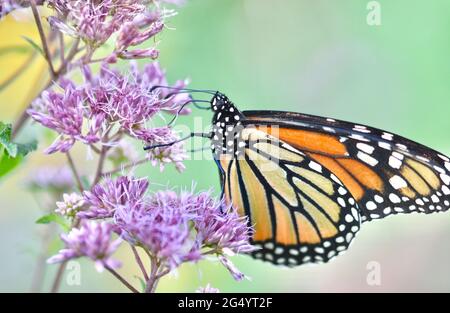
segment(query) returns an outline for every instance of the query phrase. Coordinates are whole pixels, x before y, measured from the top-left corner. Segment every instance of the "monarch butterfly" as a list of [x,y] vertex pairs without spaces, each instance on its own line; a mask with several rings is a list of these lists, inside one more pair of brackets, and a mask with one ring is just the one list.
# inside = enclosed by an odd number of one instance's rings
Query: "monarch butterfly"
[[227,96],[219,92],[204,91],[212,95],[209,108],[213,111],[211,134],[193,134],[211,138],[212,151],[220,172],[223,197],[242,215],[246,215],[254,228],[252,243],[260,248],[252,253],[253,257],[279,265],[296,266],[301,264],[326,262],[347,250],[363,223],[395,214],[416,212],[429,213],[445,211],[450,208],[450,159],[442,154],[408,139],[378,129],[322,117],[290,112],[268,111],[239,111]]

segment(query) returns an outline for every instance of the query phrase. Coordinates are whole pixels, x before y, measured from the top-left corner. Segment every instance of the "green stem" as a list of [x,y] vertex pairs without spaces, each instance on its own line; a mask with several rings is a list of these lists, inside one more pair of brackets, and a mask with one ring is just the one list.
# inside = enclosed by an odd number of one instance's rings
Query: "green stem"
[[100,180],[102,177],[102,173],[106,157],[108,149],[108,147],[104,146],[102,146],[101,151],[99,156],[99,160],[96,173],[92,184],[93,186],[97,184]]
[[64,41],[64,37],[63,33],[59,32],[61,33],[58,34],[59,40],[60,52],[59,50],[60,57],[61,67],[65,60],[65,54]]
[[72,171],[74,177],[78,188],[80,192],[83,192],[84,189],[83,186],[80,176],[77,170],[73,160],[71,156],[70,152],[66,152],[67,159],[70,167]]
[[151,266],[151,271],[150,276],[146,283],[145,293],[153,293],[156,288],[156,285],[158,281],[157,273],[159,269],[159,265],[154,256],[152,256],[148,255],[150,256]]
[[40,17],[35,0],[30,0],[30,3],[32,11],[36,24],[42,44],[43,49],[45,58],[49,66],[50,72],[52,79],[56,79],[56,72],[53,65],[51,58],[51,54],[50,53],[45,35],[42,24],[40,18]]
[[130,244],[132,250],[134,254],[136,261],[138,264],[141,270],[144,277],[145,281],[148,281],[149,279],[148,275],[141,259],[135,246],[134,246]]
[[[43,90],[45,90],[53,84],[53,80],[57,81],[62,74],[63,76],[66,72],[69,64],[78,52],[78,46],[80,41],[77,37],[74,42],[65,60],[56,74],[56,77],[53,79],[52,77],[46,85]],[[12,140],[16,137],[25,124],[29,117],[27,110],[31,107],[30,103],[21,114],[17,120],[14,124],[12,135]]]
[[129,289],[134,293],[138,293],[140,292],[136,289],[125,279],[117,272],[113,269],[107,266],[105,268],[112,274]]

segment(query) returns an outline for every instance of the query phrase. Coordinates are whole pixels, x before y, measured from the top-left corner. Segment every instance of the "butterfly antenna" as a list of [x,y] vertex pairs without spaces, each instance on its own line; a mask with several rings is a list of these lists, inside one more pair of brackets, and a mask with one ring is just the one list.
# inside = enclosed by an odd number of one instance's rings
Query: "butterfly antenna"
[[182,88],[174,87],[159,85],[154,85],[150,90],[150,92],[156,90],[154,89],[163,88],[171,90],[175,90],[179,92],[190,92],[190,93],[194,92],[205,93],[209,94],[214,95],[218,92],[217,91],[211,90],[204,90],[196,89]]
[[199,152],[207,150],[209,150],[212,148],[208,147],[202,147],[200,148],[188,150],[185,152],[192,153]]
[[196,108],[204,110],[210,110],[210,107],[204,107],[200,106],[197,104],[198,102],[203,103],[209,103],[209,101],[205,100],[198,100],[192,99],[186,102],[180,107],[175,115],[168,124],[168,126],[171,126],[176,121],[178,117],[181,113],[184,108],[189,104],[193,103]]
[[211,139],[213,135],[212,133],[190,133],[189,135],[182,138],[169,143],[159,144],[146,146],[143,148],[145,151],[157,148],[164,147],[168,147],[174,145],[174,144],[182,142],[193,137],[198,137],[207,138]]

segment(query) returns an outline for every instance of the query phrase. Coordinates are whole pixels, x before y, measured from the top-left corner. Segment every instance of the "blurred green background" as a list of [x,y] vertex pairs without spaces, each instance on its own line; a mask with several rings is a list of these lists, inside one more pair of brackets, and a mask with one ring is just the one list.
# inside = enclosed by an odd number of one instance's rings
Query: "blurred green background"
[[[450,40],[450,2],[446,0],[422,1],[378,1],[381,7],[381,26],[371,26],[366,22],[368,1],[356,0],[343,1],[255,0],[189,0],[167,24],[174,30],[167,30],[160,36],[161,62],[172,82],[179,78],[189,77],[194,88],[217,89],[225,93],[242,109],[271,109],[295,111],[337,118],[374,126],[408,137],[450,155]],[[365,225],[347,253],[328,264],[287,269],[280,268],[245,257],[235,257],[234,261],[243,272],[251,277],[251,281],[235,282],[221,265],[207,261],[182,266],[177,273],[161,282],[158,292],[193,291],[199,286],[209,283],[223,291],[273,292],[350,291],[376,292],[387,291],[450,291],[450,215],[445,213],[427,216],[418,215],[398,216]],[[38,150],[29,157],[26,164],[0,182],[0,291],[30,291],[34,267],[41,248],[39,244],[44,226],[33,224],[41,214],[33,196],[25,190],[23,181],[39,166],[61,164],[65,161],[59,156],[45,156],[42,152],[47,145],[41,142]],[[171,166],[163,173],[147,164],[138,168],[137,174],[149,177],[155,190],[164,185],[190,188],[195,181],[198,189],[220,188],[216,166],[212,160],[192,160],[186,162],[187,170],[179,175]],[[13,122],[28,101],[45,66],[40,58],[20,79],[0,94],[0,120]],[[81,285],[71,286],[63,281],[62,290],[70,292],[127,291],[107,273],[97,274],[91,262],[81,261]],[[0,23],[0,48],[12,42],[24,43],[20,36],[24,32],[37,39],[34,27],[23,19],[18,21],[8,18]],[[0,80],[13,72],[26,56],[2,54],[0,58]],[[139,271],[132,266],[130,251],[125,246],[119,253],[125,264],[121,272],[138,285],[132,276]],[[195,110],[191,116],[182,117],[177,123],[193,127],[193,116],[202,117],[202,128],[208,126],[211,113]],[[366,282],[371,262],[379,264],[381,272],[381,285],[372,286]],[[76,146],[77,162],[86,174],[92,169],[84,147]],[[25,129],[20,140],[34,135],[36,126]],[[48,266],[46,290],[57,266]]]

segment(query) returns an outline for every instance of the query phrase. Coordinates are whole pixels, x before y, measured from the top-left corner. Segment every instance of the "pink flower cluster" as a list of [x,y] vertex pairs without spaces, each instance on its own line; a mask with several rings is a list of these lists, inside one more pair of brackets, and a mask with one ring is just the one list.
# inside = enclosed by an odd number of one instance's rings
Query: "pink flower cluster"
[[[203,192],[196,195],[190,192],[183,192],[179,194],[169,190],[146,195],[148,180],[131,177],[123,176],[116,179],[106,179],[89,191],[84,192],[84,209],[76,215],[84,221],[91,219],[108,221],[108,229],[112,229],[123,239],[133,245],[141,247],[171,270],[185,262],[201,260],[205,255],[217,255],[218,259],[230,272],[237,281],[245,277],[231,262],[227,256],[235,253],[246,253],[256,250],[249,242],[253,229],[249,226],[247,218],[238,216],[236,212],[222,201],[213,200],[209,192]],[[60,261],[82,256],[86,256],[97,261],[99,255],[108,247],[104,240],[110,240],[110,231],[104,233],[104,237],[91,240],[85,237],[92,233],[97,234],[98,222],[84,222],[79,230],[72,230],[75,234],[63,238],[67,247],[50,261]],[[104,253],[105,258],[109,261],[110,253]],[[116,248],[115,241],[112,247]]]
[[[182,93],[171,95],[164,89],[154,89],[153,86],[168,85],[164,72],[156,61],[148,64],[140,71],[136,64],[132,61],[130,65],[129,73],[125,74],[103,63],[98,75],[94,75],[88,65],[83,68],[84,83],[77,85],[69,79],[61,79],[58,86],[53,87],[43,92],[41,97],[34,101],[32,108],[27,111],[33,119],[44,126],[57,132],[59,136],[53,144],[47,149],[45,153],[68,152],[77,141],[86,144],[114,145],[111,141],[112,133],[125,135],[149,144],[162,144],[172,142],[178,139],[178,135],[168,126],[156,127],[148,127],[154,117],[161,112],[175,113],[190,99],[188,94]],[[184,168],[182,161],[186,158],[182,142],[174,145],[148,152],[148,158],[155,164],[160,162],[162,166],[166,163],[174,163],[180,171]],[[175,87],[182,88],[186,86],[186,80],[180,80],[175,83]],[[187,109],[180,113],[189,113]]]

